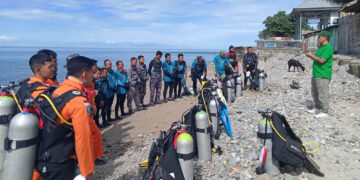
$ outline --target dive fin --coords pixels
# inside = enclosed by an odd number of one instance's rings
[[[308,156],[307,155],[304,161],[304,166],[309,172],[314,174],[320,177],[324,177],[324,172],[323,174],[320,170],[320,167]]]

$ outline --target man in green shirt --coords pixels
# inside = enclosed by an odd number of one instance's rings
[[[307,111],[310,113],[316,113],[315,117],[320,118],[328,117],[329,99],[329,86],[332,75],[333,53],[333,48],[329,42],[330,33],[326,31],[322,31],[318,37],[318,41],[320,46],[315,55],[311,52],[307,52],[305,55],[313,60],[313,74],[311,84],[312,94],[314,101],[315,105],[314,109]]]

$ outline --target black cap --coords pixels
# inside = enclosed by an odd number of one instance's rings
[[[70,55],[66,57],[66,61],[68,64],[68,61],[75,57],[81,56],[77,53]],[[64,68],[67,68],[67,65],[64,65]]]

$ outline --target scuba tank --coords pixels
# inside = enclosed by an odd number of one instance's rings
[[[202,105],[198,105],[198,109],[195,116],[196,136],[197,141],[198,159],[203,160],[211,160],[211,153],[210,134],[210,128],[208,120],[208,117],[205,111],[202,110]]]
[[[242,80],[240,75],[239,74],[236,78],[236,86],[235,90],[236,88],[236,94],[235,92],[236,97],[241,97],[242,95]]]
[[[176,151],[178,155],[178,159],[181,167],[182,172],[184,176],[185,180],[193,180],[194,178],[194,161],[193,163],[194,148],[193,139],[191,135],[185,132],[184,132],[179,135],[178,134],[176,145]]]
[[[236,97],[235,90],[235,77],[231,76],[230,80],[232,87],[232,92],[231,101],[232,103],[235,102],[235,95]]]
[[[226,104],[226,100],[223,94],[222,93],[221,89],[219,88],[217,88],[216,91],[216,96],[217,100],[223,102],[225,104]]]
[[[265,72],[261,71],[259,73],[259,91],[262,92],[264,91],[265,85],[265,78],[264,73]]]
[[[252,86],[252,81],[250,76],[251,72],[249,71],[246,72],[246,77],[244,78],[247,78],[249,83],[250,83],[250,89]],[[245,89],[245,84],[244,87]]]
[[[38,125],[39,121],[38,116],[34,114],[26,111],[26,109],[31,108],[33,103],[33,99],[28,99],[25,101],[26,107],[23,112],[19,113],[13,117],[10,123],[8,136],[4,142],[4,147],[6,151],[5,161],[4,168],[3,176],[3,180],[19,180],[32,179],[33,171],[35,165],[37,144],[39,140],[38,139],[38,132],[39,130]]]
[[[229,78],[226,82],[226,85],[227,89],[226,87],[227,93],[226,93],[227,95],[226,100],[229,104],[233,102],[232,101],[233,97],[232,99],[233,94],[232,89],[233,89],[232,86],[231,81]]]
[[[8,91],[7,87],[4,88],[2,88],[2,92],[0,95],[0,148],[0,170],[1,172],[4,168],[5,154],[4,145],[4,141],[8,134],[9,127],[9,123],[11,119],[16,113],[16,104],[13,98]]]
[[[272,132],[272,128],[269,122],[265,117],[258,122],[258,132],[257,134],[260,140],[260,141],[262,148],[259,158],[261,164],[260,165],[260,169],[263,169],[262,173],[266,172],[270,175],[275,176],[280,174],[279,167],[279,161],[273,158],[272,157],[272,137],[273,133]]]
[[[219,125],[217,113],[218,113],[218,109],[216,100],[213,95],[210,101],[208,107],[209,105],[209,113],[212,124],[212,131],[215,136],[218,132],[218,127]],[[212,92],[213,94],[215,93],[213,92]]]

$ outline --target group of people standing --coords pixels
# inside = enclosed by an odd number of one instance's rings
[[[98,92],[95,98],[96,105],[98,113],[95,115],[94,119],[99,128],[110,125],[109,122],[121,119],[121,116],[131,114],[137,111],[145,110],[149,106],[157,104],[165,103],[169,101],[173,101],[177,98],[181,98],[184,94],[181,93],[182,89],[187,92],[186,84],[185,83],[187,75],[187,68],[183,53],[178,54],[178,60],[172,62],[170,53],[165,53],[165,62],[161,62],[162,55],[162,51],[157,51],[154,59],[150,61],[148,69],[145,63],[145,58],[141,55],[137,58],[133,57],[131,58],[129,68],[125,69],[123,61],[116,61],[116,70],[112,70],[112,62],[108,59],[104,61],[104,68],[98,68],[94,76],[95,86],[95,90]],[[150,96],[149,103],[145,105],[144,100],[147,90],[146,85],[150,79]],[[111,119],[111,110],[115,97],[116,94],[115,115],[115,119]],[[163,101],[160,101],[160,95],[162,86],[162,82],[164,80]],[[124,110],[125,99],[127,99],[127,105],[128,111],[126,114]],[[100,113],[103,121],[101,125],[99,121],[99,115]],[[136,109],[132,108],[133,100],[135,103]]]

